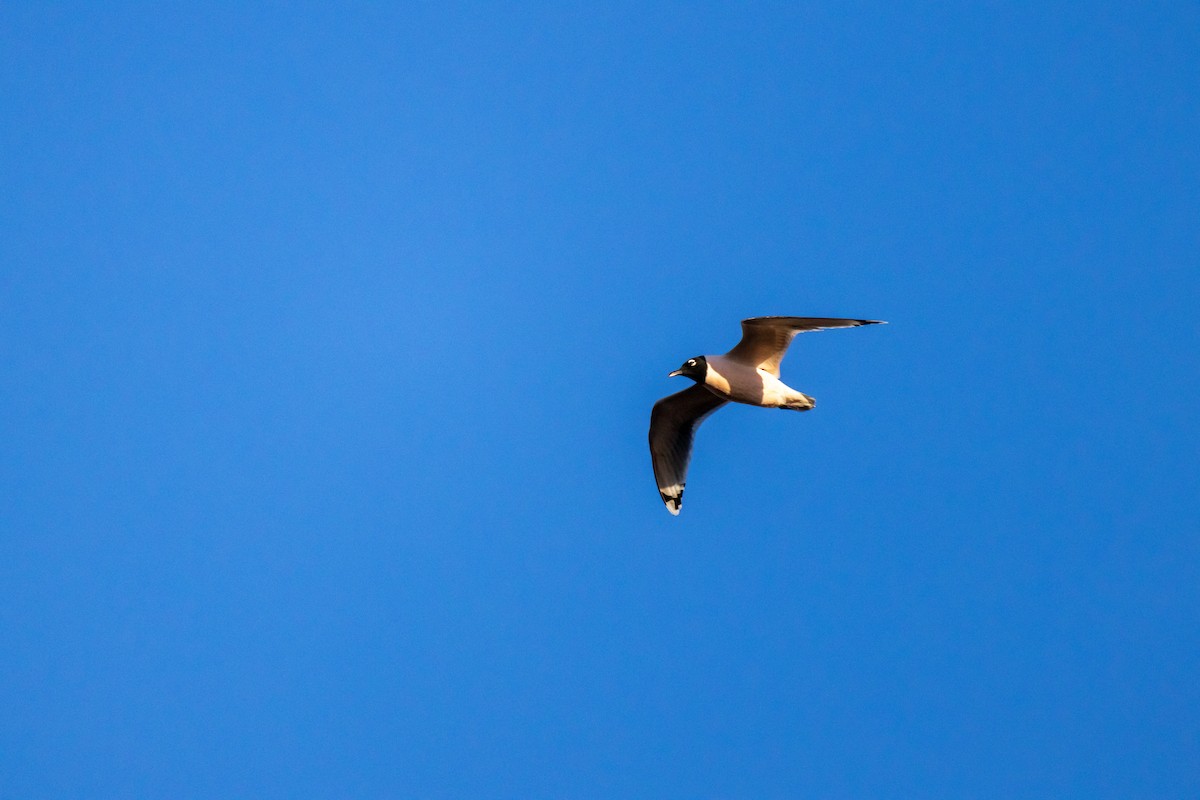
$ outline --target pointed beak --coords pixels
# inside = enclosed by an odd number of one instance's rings
[[[670,373],[669,373],[668,377],[674,377],[682,375],[682,370],[676,370]]]

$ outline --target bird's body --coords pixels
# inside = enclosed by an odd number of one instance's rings
[[[710,391],[726,400],[756,406],[797,410],[810,410],[815,404],[812,398],[786,385],[776,376],[767,371],[727,356],[705,356],[708,368],[702,384]]]
[[[729,401],[761,407],[806,411],[815,407],[815,400],[783,383],[779,377],[779,366],[793,337],[799,332],[877,324],[881,321],[842,318],[758,317],[742,321],[743,336],[738,345],[724,355],[698,356],[689,360],[670,376],[684,375],[695,381],[695,385],[658,401],[652,411],[649,437],[653,468],[662,500],[673,515],[679,513],[695,430],[706,417]]]

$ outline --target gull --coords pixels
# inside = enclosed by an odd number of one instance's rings
[[[800,332],[878,324],[881,320],[778,316],[748,318],[742,321],[742,338],[734,348],[724,355],[703,355],[688,359],[680,368],[670,373],[668,377],[685,376],[696,382],[692,387],[660,399],[652,409],[649,438],[653,469],[661,498],[672,515],[679,515],[695,430],[711,414],[730,401],[761,407],[805,411],[815,408],[815,399],[784,384],[779,377],[780,364],[793,338]]]

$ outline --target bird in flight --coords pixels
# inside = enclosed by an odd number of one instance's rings
[[[696,382],[693,386],[659,400],[653,407],[649,435],[653,469],[661,498],[672,515],[679,515],[695,431],[704,419],[729,401],[762,407],[806,411],[815,407],[815,399],[783,384],[779,377],[779,367],[792,340],[800,332],[878,324],[879,320],[777,316],[743,319],[741,341],[725,355],[697,356],[688,360],[668,377],[685,376]]]

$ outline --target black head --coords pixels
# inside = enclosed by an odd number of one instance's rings
[[[698,356],[687,360],[678,370],[669,374],[669,377],[679,376],[681,375],[692,379],[697,382],[704,382],[707,371],[707,362],[704,356]]]

